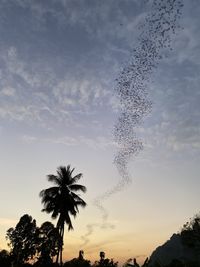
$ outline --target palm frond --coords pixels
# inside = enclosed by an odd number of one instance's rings
[[[51,175],[47,175],[47,177],[48,181],[52,182],[57,185],[60,186],[60,182],[61,182],[58,176],[50,174]]]
[[[71,177],[70,184],[74,184],[82,177],[82,173],[80,173],[78,174],[72,178]]]
[[[70,174],[70,168],[71,168],[70,164],[68,164],[66,169],[69,174]]]
[[[61,166],[57,168],[57,174],[60,179],[63,180],[63,178],[66,174],[66,167],[65,166]]]
[[[77,184],[73,184],[68,186],[71,191],[76,191],[74,192],[78,191],[81,191],[85,193],[87,189],[86,188],[85,186]]]
[[[44,194],[45,189],[43,190],[41,190],[39,194],[40,197],[42,198]]]
[[[70,165],[68,165],[69,167],[69,174],[71,178],[72,176],[72,174],[75,168],[72,168],[70,171]]]
[[[74,201],[83,201],[83,200],[80,196],[73,192],[71,192],[72,198],[73,196]]]
[[[76,203],[77,205],[83,207],[81,208],[85,208],[87,206],[86,202],[82,200],[83,201],[76,201]]]
[[[39,194],[42,199],[42,201],[41,199],[42,203],[44,203],[50,201],[57,196],[58,196],[59,192],[59,188],[57,187],[50,187],[50,188],[42,190]]]
[[[68,231],[73,230],[74,229],[72,225],[72,223],[70,217],[68,213],[65,214],[65,218],[64,218],[66,223],[68,226]]]

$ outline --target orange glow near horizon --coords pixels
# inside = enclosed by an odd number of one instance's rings
[[[135,233],[127,233],[117,234],[112,233],[109,234],[105,231],[96,230],[92,236],[90,242],[84,247],[82,247],[82,241],[79,235],[75,232],[65,232],[64,248],[63,253],[63,260],[67,261],[72,259],[78,257],[79,250],[84,250],[84,258],[91,261],[91,263],[99,259],[99,252],[104,251],[106,255],[106,258],[112,259],[113,258],[115,262],[118,261],[120,266],[124,263],[130,258],[137,258],[138,263],[142,263],[151,253],[160,242],[155,244],[153,239],[149,237],[145,238],[143,236],[135,235]],[[15,225],[5,224],[1,231],[0,249],[4,249],[9,250],[6,239],[4,237],[6,234],[7,229]]]
[[[110,229],[108,228],[96,227],[93,232],[89,237],[89,241],[85,246],[82,237],[86,232],[86,226],[88,222],[97,223],[97,221],[92,221],[92,212],[88,206],[89,217],[88,213],[83,212],[75,221],[73,219],[74,231],[68,232],[66,227],[65,229],[63,257],[64,261],[67,261],[77,257],[80,250],[84,250],[84,258],[89,260],[93,263],[94,261],[99,260],[99,252],[103,250],[106,254],[106,258],[113,259],[121,265],[131,258],[136,258],[139,264],[143,263],[147,256],[148,258],[154,250],[168,240],[172,234],[178,230],[177,225],[182,225],[178,219],[174,220],[174,223],[163,222],[161,218],[157,219],[144,215],[137,213],[140,218],[130,217],[128,221],[126,217],[119,220],[115,220],[113,215],[113,220],[108,220],[108,222],[114,224],[116,228]],[[18,220],[4,219],[0,220],[1,231],[0,234],[1,238],[0,243],[0,249],[5,249],[9,250],[5,236],[8,229],[15,226],[19,219]],[[37,225],[40,226],[43,222],[49,220],[49,216],[44,213],[38,213]],[[54,225],[57,221],[53,221]],[[113,214],[114,210],[112,210]]]

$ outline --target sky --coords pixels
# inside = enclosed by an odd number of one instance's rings
[[[127,63],[135,46],[137,46],[140,29],[139,25],[143,22],[149,7],[146,1],[126,0],[81,0],[0,0],[0,165],[1,175],[0,198],[0,249],[7,248],[5,237],[7,229],[16,225],[22,215],[29,214],[41,225],[44,221],[51,220],[50,215],[41,212],[42,206],[39,191],[52,185],[46,179],[47,174],[55,174],[58,166],[70,164],[75,169],[75,173],[84,173],[80,182],[87,187],[87,193],[82,196],[88,205],[73,221],[74,232],[65,232],[64,256],[66,260],[76,257],[80,249],[84,250],[86,258],[92,260],[99,259],[99,251],[105,251],[107,257],[123,262],[130,258],[136,257],[140,263],[158,246],[164,243],[173,233],[178,232],[186,221],[199,211],[200,182],[199,178],[200,142],[200,62],[200,23],[199,18],[200,4],[198,0],[185,0],[179,29],[171,44],[172,50],[162,59],[152,75],[147,89],[149,98],[152,102],[152,110],[144,119],[143,123],[137,127],[136,132],[144,147],[137,156],[132,158],[128,164],[132,182],[121,191],[103,200],[102,205],[106,208],[108,215],[107,221],[103,221],[101,212],[94,204],[94,200],[101,197],[105,191],[113,188],[119,181],[120,177],[113,162],[117,147],[113,137],[113,129],[119,115],[119,103],[115,93],[116,80],[121,70]]]

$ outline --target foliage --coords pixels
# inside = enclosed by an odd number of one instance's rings
[[[0,253],[0,266],[6,267],[10,267],[11,265],[11,258],[8,251],[6,250],[1,250]]]
[[[100,260],[99,261],[95,261],[95,264],[94,262],[93,267],[116,267],[118,266],[118,262],[114,262],[114,260],[112,259],[105,258],[105,252],[101,251],[99,255],[100,256]]]
[[[194,250],[196,256],[196,260],[194,260],[193,267],[195,263],[198,266],[200,266],[200,214],[197,214],[188,222],[184,225],[182,229],[180,234],[181,236],[181,240],[183,244],[184,245]]]
[[[63,267],[91,267],[90,262],[90,261],[82,259],[84,260],[81,260],[76,258],[74,259],[73,259],[70,261],[65,262],[63,265]]]
[[[24,214],[20,219],[15,228],[12,228],[8,229],[6,237],[9,241],[9,245],[11,249],[11,254],[13,258],[14,262],[18,263],[16,264],[21,264],[27,261],[32,258],[36,253],[36,243],[35,243],[37,231],[36,222],[32,217],[27,214]]]
[[[85,251],[81,250],[80,249],[78,258],[75,258],[69,261],[65,262],[63,266],[66,267],[91,267],[90,261],[84,259],[84,252]]]
[[[87,205],[81,197],[74,192],[80,191],[86,192],[86,187],[82,185],[76,183],[82,176],[81,172],[78,175],[72,176],[74,169],[70,169],[70,165],[68,165],[67,168],[62,166],[58,167],[57,171],[57,175],[48,175],[47,177],[49,181],[54,183],[55,186],[42,190],[40,193],[44,207],[43,211],[50,213],[53,219],[58,218],[57,226],[61,240],[60,245],[58,250],[56,262],[57,262],[60,255],[60,263],[62,266],[62,254],[64,234],[64,228],[65,222],[68,226],[68,230],[72,230],[73,228],[71,220],[70,215],[76,216],[79,211],[79,206],[84,207]]]
[[[48,222],[44,222],[39,229],[38,243],[37,252],[39,254],[39,258],[38,263],[40,263],[41,264],[39,265],[50,264],[53,262],[53,258],[57,253],[59,246],[59,236],[58,229],[54,227],[54,225],[50,222],[46,221]]]
[[[200,215],[195,215],[190,221],[185,224],[184,225],[181,231],[181,237],[183,244],[188,246],[192,248],[195,248],[200,249]]]
[[[34,258],[34,260],[38,259],[37,266],[48,266],[53,263],[53,258],[57,253],[59,247],[59,243],[60,237],[58,231],[51,222],[45,222],[39,227],[36,226],[36,221],[32,219],[31,215],[24,214],[20,219],[15,228],[8,229],[6,237],[9,241],[9,245],[11,249],[9,259],[11,261],[17,266],[25,266],[29,260]],[[0,254],[0,263],[2,258]]]
[[[114,262],[113,259],[109,259],[108,258],[104,259],[104,261],[98,261],[100,262],[96,261],[93,266],[98,267],[117,267],[118,266],[118,262]]]

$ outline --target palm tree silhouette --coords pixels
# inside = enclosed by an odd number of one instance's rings
[[[67,169],[64,165],[57,168],[57,175],[51,175],[53,174],[47,175],[48,181],[53,182],[56,186],[51,187],[47,189],[42,190],[40,193],[44,207],[42,211],[49,213],[51,213],[51,217],[54,219],[58,218],[57,224],[58,232],[59,230],[60,242],[59,249],[57,255],[56,261],[57,263],[60,255],[60,264],[62,267],[62,256],[63,246],[64,232],[64,228],[65,222],[68,226],[68,231],[73,230],[73,228],[71,220],[70,215],[76,216],[79,211],[78,206],[85,207],[86,205],[85,201],[81,198],[75,192],[79,191],[86,192],[86,187],[76,183],[82,176],[81,172],[73,177],[72,174],[74,170],[68,164]]]

